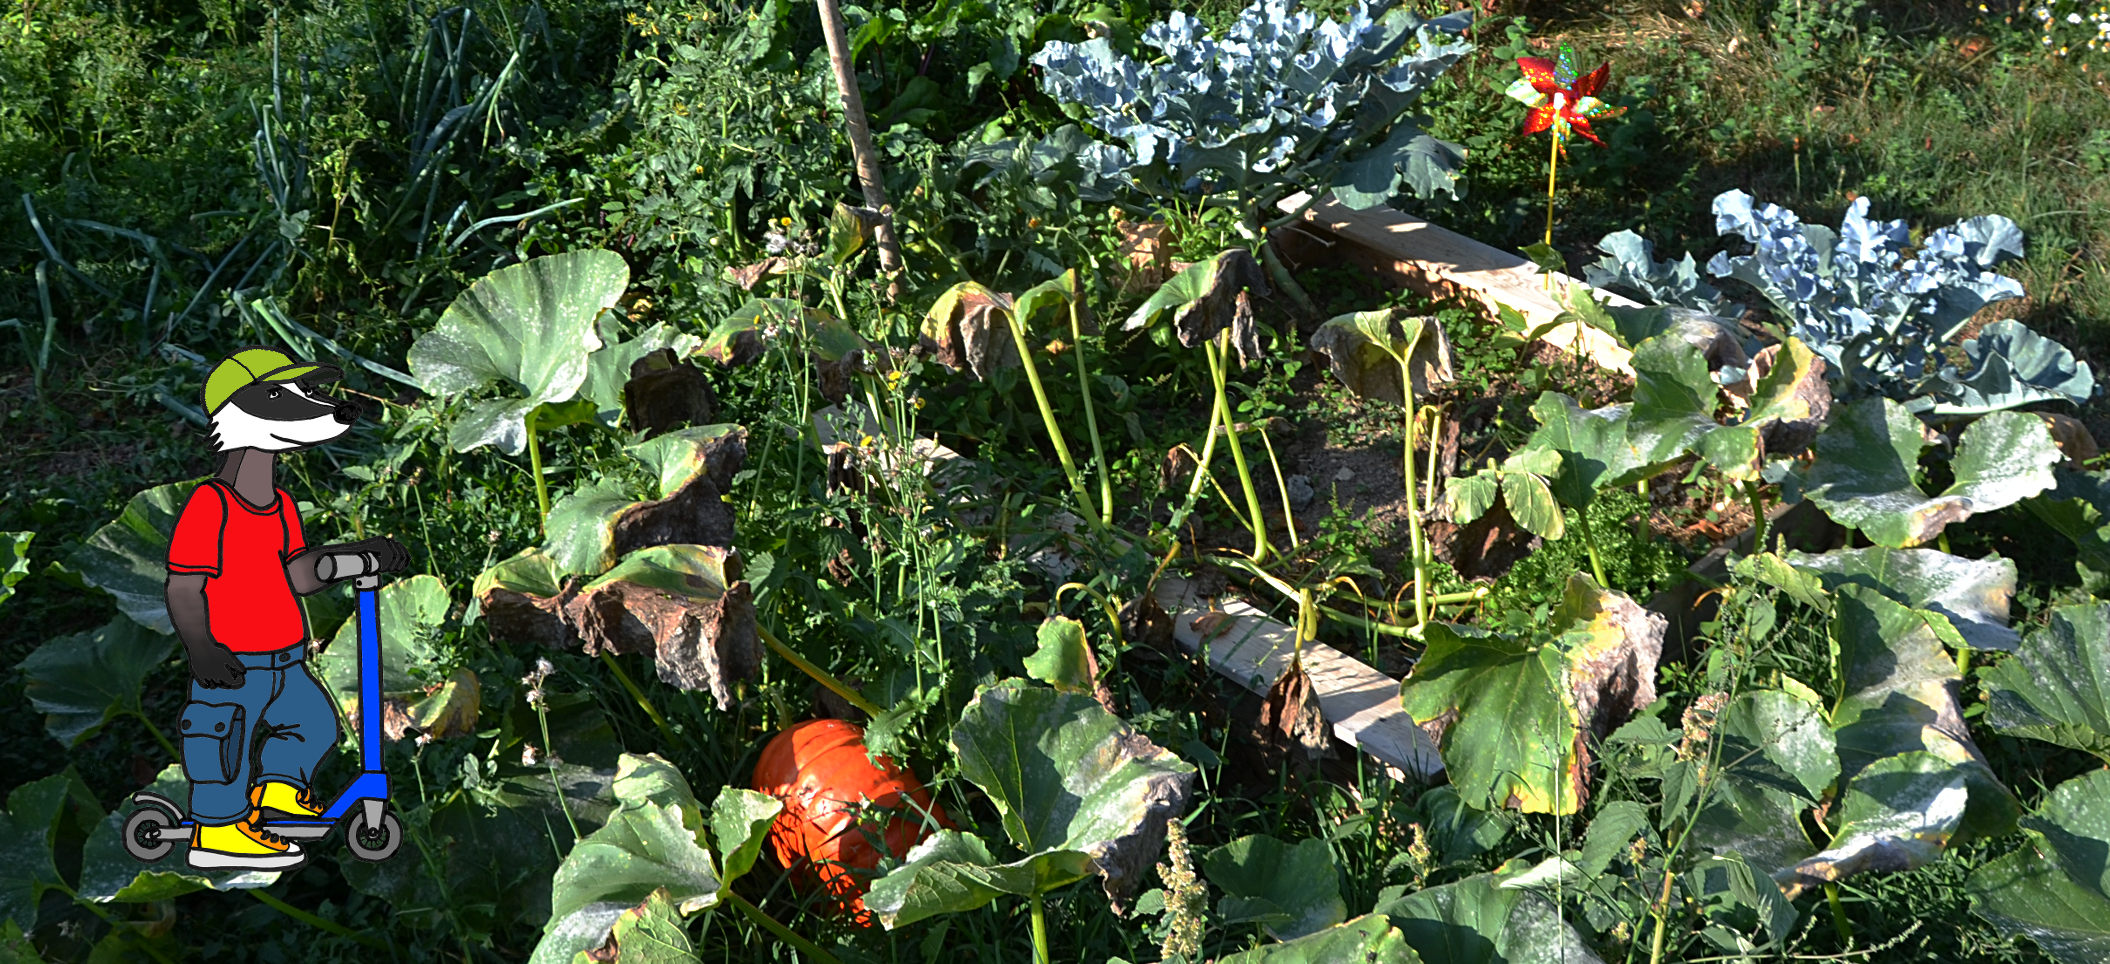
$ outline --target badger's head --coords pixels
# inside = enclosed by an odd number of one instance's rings
[[[296,381],[252,383],[234,392],[210,417],[212,443],[219,453],[243,447],[272,452],[298,451],[345,435],[359,411],[353,403],[329,398]]]

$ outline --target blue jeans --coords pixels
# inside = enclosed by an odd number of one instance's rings
[[[191,785],[190,815],[197,824],[215,826],[238,822],[250,813],[249,791],[254,783],[278,781],[306,789],[316,765],[338,744],[339,720],[333,703],[305,665],[305,643],[272,652],[236,654],[246,672],[242,686],[231,689],[208,689],[194,680],[181,722],[183,766]],[[260,745],[254,740],[259,724],[269,725],[270,732]]]

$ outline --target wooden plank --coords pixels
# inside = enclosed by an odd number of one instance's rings
[[[1517,254],[1506,252],[1385,206],[1357,212],[1327,197],[1305,213],[1306,223],[1324,234],[1353,243],[1340,254],[1377,272],[1391,281],[1435,297],[1463,295],[1487,305],[1490,311],[1503,304],[1523,314],[1532,327],[1553,321],[1564,309],[1547,290],[1538,266]],[[1631,353],[1609,334],[1589,326],[1566,324],[1550,330],[1541,340],[1572,355],[1579,336],[1584,355],[1605,369],[1632,376]],[[1600,301],[1619,306],[1639,307],[1638,302],[1593,288]],[[1280,202],[1285,213],[1305,205],[1307,195],[1300,193]],[[1584,284],[1562,273],[1555,273],[1557,285]]]
[[[1400,782],[1427,781],[1444,770],[1434,743],[1404,710],[1400,702],[1400,682],[1321,642],[1307,645],[1303,660],[1323,715],[1341,741],[1357,747],[1384,765],[1387,775]],[[1175,640],[1191,653],[1201,650],[1201,634],[1193,625],[1197,617],[1214,610],[1230,616],[1228,627],[1209,641],[1209,662],[1215,671],[1257,694],[1264,694],[1288,667],[1295,641],[1293,629],[1238,598],[1226,598],[1217,606],[1206,605],[1189,582],[1173,577],[1160,578],[1156,594],[1158,602],[1173,618]]]

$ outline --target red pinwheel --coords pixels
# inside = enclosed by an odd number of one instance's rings
[[[1578,78],[1575,71],[1573,49],[1563,43],[1557,63],[1543,58],[1520,57],[1517,62],[1525,74],[1506,90],[1507,95],[1531,107],[1522,131],[1526,136],[1551,129],[1558,149],[1564,152],[1564,143],[1572,131],[1603,147],[1603,141],[1590,129],[1591,118],[1609,118],[1623,112],[1624,108],[1616,108],[1595,97],[1608,78],[1609,64],[1602,64],[1594,71]]]

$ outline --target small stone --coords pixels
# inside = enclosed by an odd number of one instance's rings
[[[1307,476],[1298,474],[1289,476],[1285,481],[1289,502],[1293,508],[1301,510],[1310,505],[1316,496]]]
[[[1344,466],[1335,473],[1334,479],[1337,481],[1350,481],[1355,477],[1355,473],[1349,468]]]

